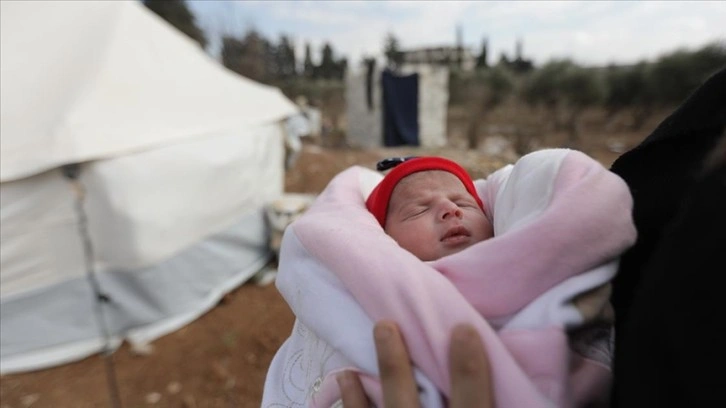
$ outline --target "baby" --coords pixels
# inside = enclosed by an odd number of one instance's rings
[[[424,261],[432,261],[459,251],[493,236],[493,228],[483,209],[483,203],[477,194],[472,180],[464,169],[455,162],[439,157],[414,157],[399,160],[397,165],[384,178],[372,192],[366,202],[367,209],[373,214],[384,229],[399,245]]]
[[[352,370],[360,379],[367,395],[377,407],[383,404],[371,332],[375,321],[396,320],[407,343],[422,407],[444,408],[451,392],[447,358],[448,334],[457,323],[471,324],[481,337],[490,361],[495,401],[498,407],[605,406],[609,395],[611,322],[608,303],[609,283],[615,273],[620,254],[635,242],[631,196],[625,183],[586,154],[568,149],[544,149],[527,155],[475,182],[460,165],[440,157],[400,158],[381,162],[395,165],[384,175],[356,165],[338,174],[303,215],[285,230],[276,285],[297,317],[290,336],[279,349],[268,370],[262,404],[266,408],[282,406],[330,407],[340,405],[340,391],[335,379],[338,372]]]

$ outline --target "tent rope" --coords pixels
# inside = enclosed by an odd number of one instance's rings
[[[78,230],[82,240],[85,258],[86,274],[96,299],[94,311],[103,340],[103,353],[110,400],[112,408],[121,408],[122,406],[114,362],[112,356],[114,350],[111,346],[111,337],[103,309],[105,303],[111,303],[111,298],[101,290],[101,286],[96,275],[94,267],[94,254],[92,242],[88,230],[88,220],[84,210],[85,188],[79,180],[80,170],[80,164],[75,163],[62,166],[62,174],[71,184],[76,194],[75,206],[78,223]]]

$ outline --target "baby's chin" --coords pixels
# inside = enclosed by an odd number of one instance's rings
[[[467,242],[454,246],[447,246],[440,248],[436,254],[430,256],[431,259],[425,259],[425,261],[433,261],[438,260],[447,256],[453,255],[458,253],[475,244],[477,242]]]

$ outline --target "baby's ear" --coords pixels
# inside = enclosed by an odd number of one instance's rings
[[[374,188],[378,185],[384,176],[377,172],[367,168],[361,167],[359,173],[359,187],[363,200],[365,201],[371,193]]]

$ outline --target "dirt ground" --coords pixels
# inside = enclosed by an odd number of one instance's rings
[[[0,378],[0,408],[91,407],[113,407],[107,382],[107,361],[112,361],[122,407],[180,407],[184,408],[219,407],[259,407],[266,370],[276,350],[288,335],[293,323],[292,313],[273,285],[262,286],[246,283],[227,295],[218,306],[187,326],[154,342],[152,353],[144,356],[136,355],[125,344],[107,360],[99,355],[62,366],[30,373],[4,376]],[[307,142],[296,164],[286,174],[286,192],[319,193],[336,173],[354,164],[372,167],[382,158],[403,154],[437,154],[459,161],[475,178],[484,176],[514,159],[507,155],[492,155],[460,149],[437,149],[424,151],[413,148],[362,150],[342,148],[325,148]],[[594,138],[581,148],[608,167],[621,151],[639,142],[640,135],[621,136],[615,141],[605,137]]]

